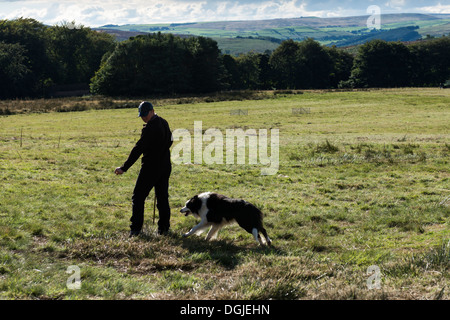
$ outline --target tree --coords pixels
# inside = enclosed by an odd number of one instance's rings
[[[191,73],[194,92],[202,93],[207,92],[212,92],[220,89],[221,84],[219,79],[223,77],[224,70],[221,68],[220,61],[220,51],[218,47],[217,42],[210,38],[200,37],[191,37],[186,40],[187,46],[193,58],[193,63]]]
[[[62,23],[64,24],[52,27],[47,30],[49,40],[48,53],[53,63],[54,67],[53,81],[59,84],[88,83],[90,79],[98,68],[103,55],[114,48],[115,44],[114,38],[110,35],[93,31],[89,28],[82,26],[75,26],[75,23]]]
[[[241,89],[247,89],[254,90],[260,88],[260,74],[259,59],[259,55],[255,53],[251,52],[249,53],[240,55],[236,60],[239,73],[239,81]]]
[[[14,20],[0,20],[0,42],[11,44],[19,44],[24,50],[21,52],[23,58],[21,64],[29,70],[31,74],[27,78],[27,82],[22,84],[18,82],[15,85],[22,88],[17,88],[12,92],[19,92],[24,95],[31,96],[42,94],[44,85],[50,77],[51,64],[47,54],[46,48],[48,44],[48,40],[45,36],[45,31],[47,27],[41,23],[33,19],[28,19],[21,18]]]
[[[399,42],[394,42],[390,43],[383,40],[373,40],[361,46],[358,50],[351,76],[357,87],[396,87],[408,85],[410,81],[412,57],[407,47],[403,44]]]
[[[33,97],[45,95],[46,90],[53,84],[88,83],[90,79],[98,68],[104,54],[114,48],[115,42],[114,38],[107,34],[103,34],[81,26],[75,26],[75,22],[71,24],[64,23],[58,26],[48,27],[35,20],[22,18],[14,20],[0,20],[0,42],[19,46],[23,49],[13,46],[7,49],[3,46],[3,55],[10,54],[15,51],[18,57],[12,57],[11,65],[22,66],[26,72],[14,76],[14,81],[8,83],[8,86],[15,85],[8,92],[16,97]],[[3,75],[6,72],[4,68]]]
[[[113,53],[104,59],[100,68],[91,80],[91,92],[108,95],[121,95],[134,96],[148,94],[202,92],[209,92],[219,89],[221,74],[219,51],[216,42],[210,39],[199,37],[186,38],[176,37],[171,34],[164,34],[159,33],[142,36],[131,38],[118,44]]]
[[[413,58],[412,70],[413,68],[412,77],[413,85],[420,86],[437,86],[449,79],[450,79],[450,61],[449,57],[450,47],[450,37],[442,37],[442,38],[419,42],[410,46],[410,50]]]
[[[323,46],[312,38],[299,42],[295,42],[291,40],[284,41],[273,53],[269,61],[274,73],[274,79],[276,87],[287,89],[314,88],[328,88],[331,84],[331,76],[334,71],[333,61],[328,52]]]
[[[229,89],[234,90],[243,88],[240,82],[240,74],[238,66],[236,59],[232,56],[228,54],[226,54],[222,56],[222,64],[224,68],[224,74],[223,78],[222,87],[225,89]]]
[[[332,61],[329,55],[322,45],[321,46],[318,42],[311,38],[307,38],[307,39],[299,43],[298,53],[297,54],[298,58],[296,60],[299,64],[299,73],[297,77],[298,88],[318,89],[330,87],[330,76],[333,71]]]
[[[338,49],[334,46],[330,47],[324,47],[330,57],[332,64],[332,71],[329,77],[329,82],[331,87],[336,88],[338,87],[341,81],[347,81],[350,77],[354,59],[351,54],[342,50]]]
[[[27,95],[31,92],[28,91],[33,82],[31,72],[27,65],[26,49],[21,44],[7,44],[3,42],[0,42],[0,98],[13,98],[17,96]]]
[[[266,51],[266,52],[262,54],[258,54],[259,72],[259,83],[260,89],[267,90],[267,89],[271,89],[273,86],[273,71],[270,65],[270,55],[271,55],[270,51]]]
[[[224,80],[222,86],[223,89],[249,89],[253,90],[262,89],[264,90],[272,88],[273,82],[273,73],[269,62],[270,58],[270,54],[266,52],[264,54],[252,52],[239,55],[239,57],[233,57],[227,54],[222,56],[222,61],[225,71]]]
[[[279,46],[275,49],[270,58],[269,63],[274,73],[274,83],[277,88],[290,89],[295,89],[298,85],[297,80],[300,68],[300,63],[298,60],[298,56],[299,44],[290,39],[282,42]]]

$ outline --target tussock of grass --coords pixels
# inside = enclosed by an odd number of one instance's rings
[[[404,278],[418,277],[429,274],[435,274],[439,280],[443,278],[444,282],[448,281],[448,276],[450,269],[450,241],[448,239],[443,240],[442,244],[438,245],[424,253],[419,253],[404,257],[403,261],[393,265],[388,264],[384,272],[390,277],[395,278],[395,277]],[[441,299],[444,291],[433,298],[437,298]]]

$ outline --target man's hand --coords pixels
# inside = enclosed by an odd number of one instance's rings
[[[121,175],[125,172],[119,167],[115,169],[115,174],[117,175]]]

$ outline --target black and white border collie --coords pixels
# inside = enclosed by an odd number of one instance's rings
[[[244,229],[253,235],[256,241],[263,245],[265,244],[258,232],[262,232],[266,245],[271,245],[271,240],[268,236],[266,231],[263,226],[263,215],[261,211],[252,204],[246,201],[238,199],[233,199],[220,194],[210,192],[206,192],[195,196],[186,202],[185,206],[180,210],[187,216],[190,214],[201,219],[200,223],[195,226],[187,233],[182,236],[187,237],[194,234],[201,235],[207,228],[211,226],[206,238],[206,240],[215,239],[219,230],[226,225],[236,222]]]

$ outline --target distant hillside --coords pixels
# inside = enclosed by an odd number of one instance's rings
[[[124,31],[119,29],[113,29],[114,27],[110,29],[105,26],[101,27],[103,28],[97,29],[95,30],[99,31],[104,32],[112,35],[115,36],[118,41],[123,41],[135,36],[148,34],[148,32],[146,32]]]
[[[387,14],[381,16],[381,30],[368,30],[367,25],[368,16],[364,16],[333,18],[305,17],[286,19],[205,22],[193,23],[126,25],[107,25],[96,29],[116,35],[119,40],[123,40],[133,35],[158,32],[189,36],[200,36],[211,37],[217,41],[221,50],[226,53],[236,55],[250,51],[263,52],[267,50],[273,50],[279,42],[289,39],[300,41],[310,37],[326,45],[349,46],[363,43],[372,39],[383,39],[387,41],[411,41],[430,36],[440,37],[444,34],[450,34],[450,14]]]
[[[390,41],[401,41],[406,42],[418,40],[423,37],[416,31],[420,28],[416,26],[412,26],[408,27],[399,28],[388,30],[372,30],[370,33],[363,35],[340,41],[333,44],[339,47],[343,47],[352,46],[363,44],[369,41],[377,39],[381,40]]]
[[[274,29],[300,26],[304,26],[316,28],[337,28],[360,27],[366,27],[367,20],[369,16],[356,16],[352,17],[329,18],[307,17],[281,19],[261,20],[237,21],[203,22],[201,23],[177,24],[169,25],[174,27],[187,26],[190,28],[206,29],[229,30],[244,32],[261,30],[266,29]],[[387,14],[381,16],[382,24],[387,24],[403,22],[420,21],[440,20],[441,18],[435,15],[415,14]]]

